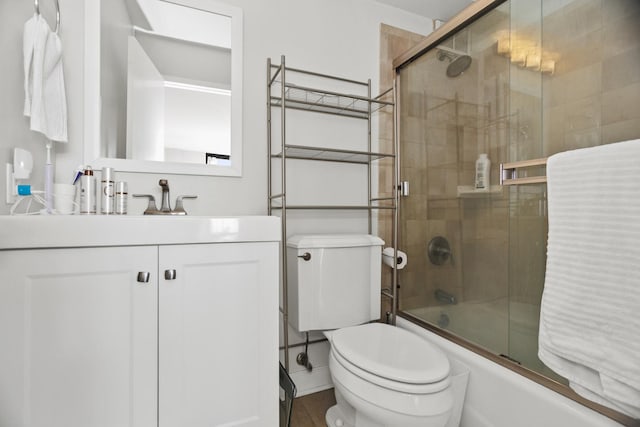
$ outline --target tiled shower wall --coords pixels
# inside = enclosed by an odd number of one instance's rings
[[[557,58],[555,72],[551,75],[541,75],[540,81],[528,81],[529,91],[539,91],[539,99],[523,90],[511,90],[511,111],[519,111],[522,119],[516,129],[512,128],[512,136],[516,136],[516,147],[511,147],[510,160],[544,157],[563,151],[640,138],[640,2],[633,0],[544,0],[537,6],[542,22],[528,25],[513,20],[512,25],[529,32],[536,32],[544,51],[549,52]],[[546,188],[542,185],[512,188],[510,199],[510,253],[509,292],[511,300],[539,305],[544,281],[547,223],[538,213],[545,210]],[[529,71],[512,66],[511,80],[524,83]],[[512,17],[516,9],[527,7],[512,1]],[[543,141],[539,145],[532,141]]]
[[[543,81],[544,152],[550,154],[566,150],[640,138],[640,24],[640,3],[636,0],[576,0],[572,1],[548,0],[543,2],[543,12],[554,11],[543,18],[542,43],[548,49],[558,53],[560,58],[554,75]]]

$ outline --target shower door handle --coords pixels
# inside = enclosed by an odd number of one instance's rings
[[[405,197],[409,196],[409,182],[407,181],[401,181],[399,185],[398,186],[398,190],[400,194],[400,196],[404,196]]]

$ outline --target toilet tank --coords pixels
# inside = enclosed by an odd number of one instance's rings
[[[384,242],[374,235],[333,234],[331,235],[298,235],[290,237],[287,242],[288,305],[289,322],[297,331],[322,330],[335,329],[364,323],[380,318],[381,282],[381,253]]]

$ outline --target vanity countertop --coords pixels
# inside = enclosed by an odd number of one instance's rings
[[[112,246],[161,245],[174,244],[213,243],[274,241],[281,241],[280,218],[267,216],[212,217],[200,216],[136,216],[132,215],[120,216],[115,215],[53,216],[0,216],[0,250],[13,249]]]

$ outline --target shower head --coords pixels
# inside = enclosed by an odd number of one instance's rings
[[[443,61],[446,59],[450,62],[448,66],[446,71],[446,75],[451,78],[457,77],[466,71],[470,66],[472,62],[472,58],[468,54],[458,53],[440,48],[439,47],[437,55],[438,60]]]
[[[457,77],[467,70],[470,66],[472,62],[472,58],[468,55],[462,55],[451,61],[447,68],[446,73],[448,77]]]

